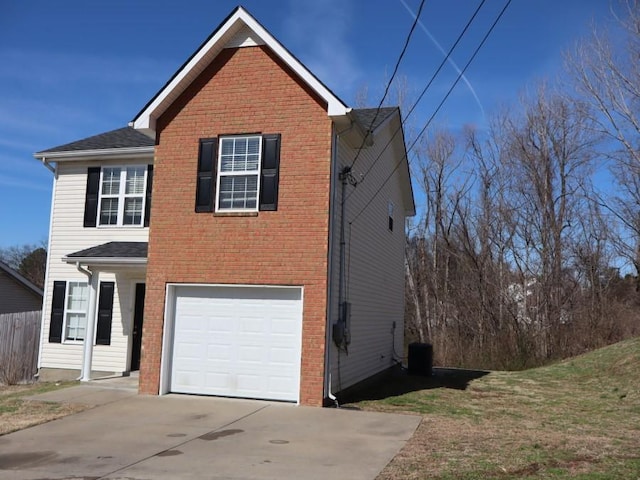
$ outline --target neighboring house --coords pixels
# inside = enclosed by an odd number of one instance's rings
[[[0,314],[32,311],[36,311],[42,309],[43,294],[43,290],[38,287],[19,273],[2,262],[0,262]]]
[[[123,374],[140,368],[139,391],[148,395],[173,392],[281,400],[320,406],[334,394],[394,365],[394,352],[403,352],[405,217],[415,212],[399,109],[393,108],[355,110],[348,107],[242,8],[237,7],[125,128],[34,154],[55,171],[50,240],[40,359],[41,374],[61,369],[81,375]],[[353,178],[340,174],[357,158]],[[356,189],[348,182],[368,172]],[[344,223],[341,214],[342,188],[346,194]]]

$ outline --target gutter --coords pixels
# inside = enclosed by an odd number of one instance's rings
[[[37,152],[33,154],[34,158],[39,159],[45,162],[46,158],[55,159],[58,161],[69,160],[74,160],[97,159],[110,157],[127,158],[135,158],[153,156],[155,149],[154,145],[146,147],[112,148],[108,149],[90,150],[65,151],[57,152]]]
[[[124,266],[130,266],[147,265],[147,258],[133,257],[73,257],[65,256],[62,260],[66,263],[79,265],[79,263],[95,265]]]

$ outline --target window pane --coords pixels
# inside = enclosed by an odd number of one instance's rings
[[[235,150],[234,154],[239,156],[243,156],[246,155],[247,147],[247,139],[245,138],[236,138],[235,141]]]
[[[233,155],[234,149],[234,139],[232,138],[225,138],[221,139],[221,154],[224,155]]]
[[[257,204],[257,192],[258,178],[255,174],[250,176],[223,176],[220,178],[219,209],[255,209]]]
[[[102,198],[100,209],[100,225],[117,225],[118,203],[118,198]]]
[[[125,194],[144,194],[144,181],[145,167],[139,166],[141,167],[128,167],[126,170],[126,181]]]
[[[260,145],[260,137],[249,137],[247,140],[247,150],[248,154],[257,154],[259,153]]]
[[[119,193],[120,185],[120,180],[121,168],[103,168],[102,195],[116,195]]]
[[[142,220],[142,209],[143,199],[140,197],[135,197],[131,198],[125,198],[124,210],[123,225],[137,225],[141,224]]]

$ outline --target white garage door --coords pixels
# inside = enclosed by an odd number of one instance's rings
[[[172,392],[292,401],[298,401],[300,380],[302,317],[302,292],[300,288],[272,287],[248,287],[187,286],[175,288],[175,318],[170,388]]]

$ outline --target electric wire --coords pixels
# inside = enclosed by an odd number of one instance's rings
[[[366,142],[367,136],[372,129],[379,115],[382,106],[388,94],[389,90],[398,71],[401,62],[406,52],[412,37],[414,31],[417,25],[426,0],[422,0],[421,2],[413,23],[406,39],[402,50],[395,65],[393,72],[387,84],[383,95],[376,109],[375,115],[371,121],[368,129],[365,135],[353,161],[349,168],[353,168]]]
[[[403,124],[404,126],[428,90],[431,86],[442,69],[446,64],[455,49],[466,33],[487,0],[482,0],[451,47],[442,61],[418,97],[409,110],[402,123],[402,125],[395,130],[391,137],[378,155],[362,176],[358,183],[362,182],[373,168],[395,138],[402,130]],[[345,202],[353,194],[355,190],[353,190],[346,196]],[[355,158],[359,155],[360,151],[359,149]]]
[[[507,0],[504,6],[485,35],[482,40],[469,59],[446,94],[433,113],[429,118],[407,151],[384,181],[368,201],[349,223],[350,225],[356,221],[360,216],[370,205],[397,170],[406,158],[409,164],[410,160],[408,157],[409,153],[414,147],[433,120],[455,87],[459,82],[462,76],[473,61],[500,20],[513,0]]]

